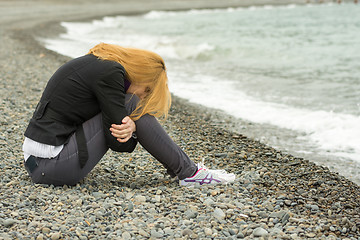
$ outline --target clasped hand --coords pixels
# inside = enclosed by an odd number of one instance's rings
[[[118,141],[122,143],[127,142],[132,136],[133,132],[137,131],[136,130],[136,126],[133,120],[128,116],[126,116],[122,121],[122,125],[112,124],[110,130],[112,135],[117,138]]]

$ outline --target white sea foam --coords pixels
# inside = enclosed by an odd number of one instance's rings
[[[146,19],[158,19],[163,18],[169,16],[175,16],[176,14],[175,12],[167,11],[157,11],[153,10],[155,11],[151,11],[148,13],[143,15],[143,18]]]
[[[112,43],[130,47],[136,47],[145,49],[149,49],[156,52],[165,58],[176,59],[196,59],[210,51],[214,50],[216,47],[206,42],[195,44],[186,44],[176,37],[158,36],[129,32],[121,34],[117,39],[116,35],[111,34],[111,30],[105,29],[98,20],[91,23],[73,23],[63,22],[61,25],[67,29],[67,33],[59,35],[59,38],[47,39],[41,39],[47,48],[71,57],[77,57],[84,54],[93,46],[100,42]],[[109,18],[105,18],[106,25],[110,26],[113,24],[117,26],[122,25],[119,22],[120,17],[116,20]]]
[[[303,109],[291,107],[286,105],[260,101],[235,89],[232,81],[221,81],[220,87],[218,81],[212,77],[203,75],[191,76],[198,81],[189,83],[180,80],[188,76],[171,73],[171,77],[172,81],[171,86],[175,94],[196,103],[206,106],[223,110],[229,114],[252,122],[264,124],[264,123],[296,131],[300,133],[305,133],[307,138],[320,148],[324,154],[335,154],[338,156],[347,157],[360,162],[360,117],[352,115],[321,111],[312,111],[308,109]],[[213,89],[216,85],[216,91]]]

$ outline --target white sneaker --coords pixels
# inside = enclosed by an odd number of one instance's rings
[[[224,170],[214,170],[208,169],[204,166],[202,164],[198,163],[197,165],[198,169],[194,176],[180,180],[179,183],[182,186],[192,186],[198,184],[202,185],[205,184],[213,184],[211,185],[220,184],[225,184],[230,183],[234,181],[236,177],[234,173],[228,173]]]

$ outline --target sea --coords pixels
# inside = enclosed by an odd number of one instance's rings
[[[152,11],[141,15],[104,17],[103,19],[86,22],[61,22],[66,32],[54,38],[38,39],[49,49],[73,58],[86,54],[89,49],[100,42],[112,43],[127,47],[143,48],[160,54],[166,62],[170,91],[176,96],[211,109],[216,109],[233,119],[232,127],[238,132],[295,156],[305,158],[338,173],[360,185],[360,6],[353,3],[328,3],[318,4],[271,6],[254,6],[237,8],[178,11]]]

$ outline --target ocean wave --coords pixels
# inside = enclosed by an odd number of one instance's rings
[[[198,81],[191,83],[191,88],[183,81],[177,80],[177,74],[172,74],[172,78],[175,78],[172,85],[175,95],[188,99],[191,101],[208,107],[220,109],[233,116],[239,118],[252,122],[262,124],[269,124],[274,126],[299,132],[299,136],[307,139],[304,141],[311,141],[313,145],[325,154],[330,153],[334,155],[351,157],[352,160],[360,161],[360,124],[360,116],[330,112],[297,108],[283,104],[267,102],[261,101],[245,94],[234,87],[232,81],[226,81],[222,79],[220,87],[217,80],[210,76],[201,75],[191,76]],[[216,91],[211,87],[207,86],[217,86]]]
[[[144,14],[143,17],[145,19],[161,19],[169,17],[172,17],[180,15],[197,15],[206,14],[217,13],[232,12],[248,10],[249,11],[259,10],[266,9],[264,10],[284,9],[282,8],[288,9],[292,9],[297,7],[299,5],[295,4],[289,4],[287,5],[270,5],[258,6],[236,7],[223,8],[215,9],[194,9],[182,11],[160,11],[154,10]]]

